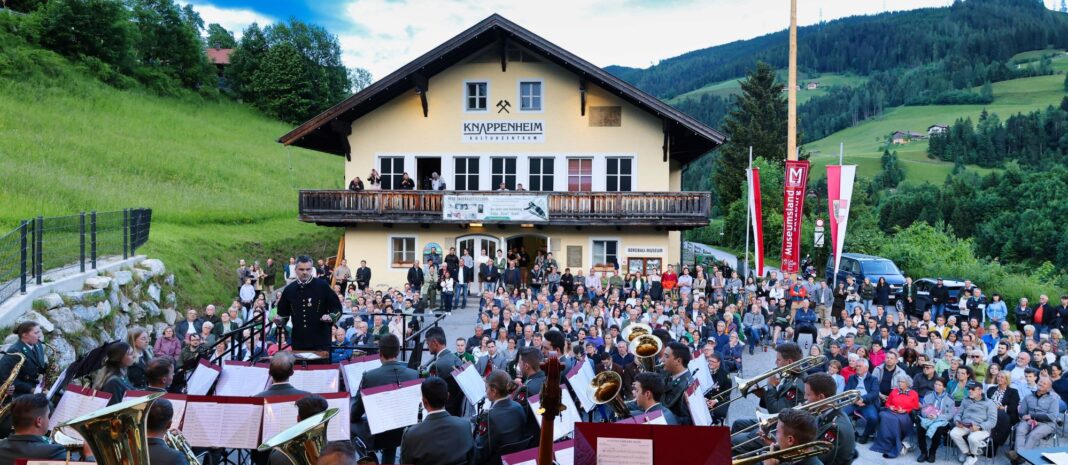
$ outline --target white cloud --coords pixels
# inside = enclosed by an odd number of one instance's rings
[[[645,68],[659,60],[698,49],[761,35],[788,27],[790,0],[650,0],[546,0],[532,1],[488,0],[479,1],[443,0],[352,0],[337,13],[355,25],[348,31],[337,30],[347,67],[359,66],[371,70],[377,80],[493,13],[497,13],[599,66],[615,64]],[[862,0],[800,0],[798,15],[800,25],[817,23],[820,19],[829,20],[853,15],[879,13],[886,9],[899,10],[948,5],[950,0]]]
[[[200,14],[206,25],[213,23],[217,23],[229,31],[233,33],[236,38],[240,39],[242,33],[245,28],[254,22],[258,22],[261,27],[276,22],[276,19],[258,12],[251,9],[237,8],[224,8],[209,4],[203,3],[199,4],[194,2],[180,2],[191,4],[196,11]]]

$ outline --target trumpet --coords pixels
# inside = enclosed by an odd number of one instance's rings
[[[651,372],[656,371],[656,365],[655,361],[656,357],[660,355],[664,348],[663,342],[657,337],[650,334],[640,334],[630,341],[630,350],[639,361],[639,365],[644,371]]]
[[[599,405],[606,404],[615,412],[620,419],[623,419],[631,417],[630,411],[626,406],[621,396],[623,385],[621,376],[617,373],[610,370],[606,370],[596,375],[589,385],[594,403]]]
[[[817,415],[825,411],[836,411],[852,404],[861,398],[860,390],[850,390],[821,400],[800,405],[795,408]],[[731,434],[732,439],[736,436],[744,434],[754,429],[759,427],[762,435],[770,435],[774,430],[774,426],[777,421],[778,414],[772,414],[757,412],[756,415],[757,423],[741,429]],[[756,436],[738,444],[734,448],[740,447],[753,441],[757,440],[761,436]]]
[[[760,382],[773,376],[781,375],[784,379],[796,377],[801,375],[810,369],[823,365],[827,362],[827,358],[821,355],[819,356],[810,356],[784,366],[776,368],[762,374],[749,379],[743,379],[736,376],[734,382],[741,396],[730,398],[731,391],[727,390],[708,399],[717,401],[716,407],[728,404],[737,400],[748,396],[752,391],[765,389],[762,387],[757,387]],[[726,402],[719,402],[722,398],[726,398]]]
[[[825,441],[813,441],[813,442],[802,444],[784,449],[768,451],[760,454],[747,457],[740,457],[732,459],[732,465],[755,465],[769,459],[777,459],[780,463],[795,462],[808,457],[824,454],[832,449],[832,443]]]

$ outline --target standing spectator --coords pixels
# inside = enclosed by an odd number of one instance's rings
[[[474,281],[474,260],[469,250],[463,248],[459,263],[459,276],[457,280],[457,293],[455,298],[454,307],[462,308],[466,308],[470,283]]]
[[[1007,317],[1007,308],[999,293],[994,293],[992,296],[992,301],[987,304],[985,314],[986,321],[993,325],[999,326]]]
[[[859,289],[859,294],[865,310],[870,314],[874,316],[875,314],[875,308],[873,304],[875,296],[875,287],[868,277],[865,277]]]
[[[284,277],[287,285],[292,282],[296,280],[296,257],[290,257],[289,262],[284,268]]]
[[[256,290],[252,283],[252,278],[250,277],[245,279],[245,283],[241,287],[239,291],[239,299],[243,307],[247,310],[251,309],[253,301],[255,300],[256,294]]]
[[[909,315],[913,313],[915,309],[916,290],[911,277],[906,277],[905,282],[901,290],[901,297],[905,311],[905,315]]]
[[[510,294],[521,286],[521,276],[520,271],[516,266],[516,261],[508,261],[508,267],[505,271],[502,279],[508,293]]]
[[[342,290],[347,289],[347,286],[351,279],[351,271],[347,265],[347,259],[342,259],[339,266],[334,269],[333,276],[335,284],[339,285]]]
[[[173,326],[166,326],[163,330],[162,335],[158,337],[154,347],[153,354],[158,357],[169,357],[176,360],[180,357],[182,349],[182,342],[179,338],[175,336],[175,330]]]
[[[970,320],[974,319],[981,322],[983,319],[987,304],[985,296],[983,296],[980,288],[974,287],[971,294],[968,297],[965,304],[967,311],[968,319]]]
[[[366,260],[360,260],[360,267],[356,271],[355,279],[359,290],[363,291],[367,290],[371,281],[372,275],[371,268],[367,267]]]
[[[1068,295],[1061,295],[1060,298],[1060,305],[1056,309],[1057,313],[1060,318],[1060,321],[1056,328],[1061,330],[1062,335],[1065,331],[1065,327],[1068,322]],[[1052,330],[1051,332],[1051,338],[1052,336]]]
[[[889,303],[891,288],[884,277],[879,277],[875,287],[875,305],[884,307],[885,308],[889,307]]]
[[[1017,328],[1023,328],[1024,326],[1032,324],[1032,320],[1033,314],[1032,310],[1029,306],[1029,300],[1025,297],[1021,297],[1017,306],[1014,311],[1016,319]]]
[[[834,294],[832,289],[828,286],[826,281],[820,281],[812,292],[810,296],[817,312],[817,314],[821,321],[828,321],[832,320],[832,307],[834,303]]]
[[[407,272],[406,280],[411,289],[423,289],[424,279],[424,273],[421,267],[419,260],[415,260]]]
[[[456,283],[448,269],[447,269],[442,273],[441,283],[442,299],[444,310],[447,314],[451,314]]]
[[[422,294],[427,297],[427,309],[440,309],[441,307],[436,305],[437,299],[437,295],[440,285],[440,281],[437,267],[434,260],[430,259],[427,263],[426,269],[424,273],[423,289]]]
[[[936,285],[930,290],[931,306],[931,317],[936,320],[945,313],[945,307],[948,303],[949,297],[948,287],[947,289],[943,280],[940,276],[937,280]]]
[[[364,182],[357,176],[352,179],[349,184],[348,189],[355,192],[361,192],[365,190]]]
[[[400,190],[415,190],[415,183],[413,179],[409,175],[406,171],[402,175],[402,179],[400,183],[396,188]]]
[[[329,265],[322,259],[317,260],[317,265],[314,269],[315,273],[314,272],[313,277],[321,277],[324,279],[328,279],[332,274],[332,270]]]
[[[271,256],[266,261],[263,270],[262,284],[263,288],[267,290],[268,294],[273,295],[275,290],[275,284],[278,271],[278,266]]]
[[[1056,308],[1049,304],[1049,297],[1044,294],[1039,296],[1039,304],[1032,310],[1032,323],[1035,327],[1035,336],[1048,333],[1049,328],[1059,324],[1061,319]]]
[[[236,271],[237,283],[238,289],[245,284],[246,280],[251,277],[251,271],[247,265],[245,260],[241,259],[239,262],[239,266]]]
[[[660,280],[664,293],[664,298],[672,300],[676,299],[676,286],[678,282],[678,276],[674,270],[674,266],[669,264],[666,272],[661,275]]]
[[[990,430],[995,426],[997,417],[995,404],[984,396],[981,383],[969,382],[966,387],[968,395],[961,404],[954,418],[954,426],[949,433],[950,437],[965,457],[964,465],[974,465],[978,460],[978,455],[982,450],[985,440],[990,437]]]

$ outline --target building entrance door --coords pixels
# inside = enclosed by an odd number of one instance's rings
[[[441,166],[442,162],[440,157],[418,157],[416,160],[416,169],[415,178],[417,181],[417,189],[424,190],[432,190],[431,183],[432,174],[437,173],[440,177],[442,171]]]
[[[460,237],[456,240],[457,253],[462,255],[465,249],[470,252],[476,263],[473,271],[474,275],[474,279],[473,283],[480,283],[479,274],[479,260],[485,250],[485,255],[491,263],[496,256],[497,252],[501,247],[501,240],[497,237],[485,235],[472,235]],[[476,288],[481,289],[481,286],[472,286],[472,290]]]

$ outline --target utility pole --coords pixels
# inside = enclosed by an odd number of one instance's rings
[[[797,0],[791,0],[789,39],[789,58],[788,81],[788,135],[787,160],[798,160],[796,135],[797,129],[796,125],[797,119]]]

